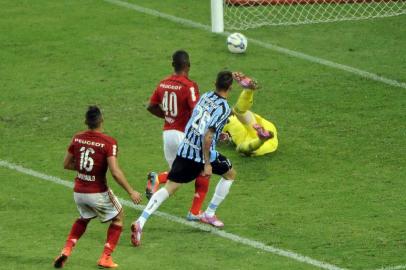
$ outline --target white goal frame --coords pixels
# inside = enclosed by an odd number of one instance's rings
[[[220,33],[224,32],[224,17],[223,4],[223,0],[211,0],[211,12],[212,32],[215,33]]]
[[[211,0],[211,20],[212,32],[216,33],[220,33],[224,32],[224,28],[238,30],[242,30],[267,25],[292,25],[318,23],[369,19],[405,15],[406,13],[406,0]]]

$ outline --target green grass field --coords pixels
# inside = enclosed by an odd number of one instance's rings
[[[192,62],[191,77],[199,83],[202,92],[210,90],[218,71],[226,69],[243,71],[257,78],[264,87],[255,96],[254,111],[275,123],[279,131],[280,147],[274,155],[255,158],[242,158],[230,146],[219,149],[234,162],[238,177],[226,201],[221,206],[217,214],[225,221],[227,232],[282,249],[286,249],[341,268],[362,270],[393,266],[406,267],[406,168],[406,89],[388,85],[339,70],[285,55],[251,44],[245,55],[233,55],[227,52],[224,37],[97,0],[46,1],[0,0],[0,159],[71,181],[75,174],[62,169],[62,160],[72,135],[83,128],[83,113],[89,104],[99,104],[104,110],[106,132],[118,140],[120,147],[120,162],[130,182],[140,191],[144,190],[146,172],[167,169],[162,150],[161,121],[145,111],[145,104],[159,80],[171,72],[170,58],[173,51],[182,47],[190,53]],[[0,269],[51,269],[53,259],[61,249],[72,223],[78,215],[70,189],[0,166]],[[318,269],[314,266],[237,243],[197,229],[175,223],[160,217],[152,217],[145,227],[142,248],[134,249],[129,243],[129,225],[141,212],[126,207],[126,226],[114,257],[121,269]],[[406,82],[406,16],[384,19],[287,27],[262,28],[243,32],[249,37],[368,71],[402,82]],[[67,264],[65,269],[94,269],[105,240],[106,225],[93,221]],[[208,25],[210,20],[209,1],[151,1],[133,0],[129,2]],[[180,217],[186,216],[193,192],[193,184],[189,184],[163,205],[159,210]],[[125,193],[111,180],[112,187],[119,197],[127,199]],[[235,86],[230,103],[235,101],[240,90]],[[210,197],[218,177],[212,177]]]

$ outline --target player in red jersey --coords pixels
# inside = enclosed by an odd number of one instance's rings
[[[188,53],[183,50],[178,50],[172,56],[172,66],[174,70],[174,74],[167,77],[160,82],[150,98],[150,102],[147,109],[152,114],[165,120],[163,130],[164,154],[170,169],[176,157],[178,147],[184,137],[184,130],[186,125],[199,98],[199,92],[198,85],[188,77],[190,68],[190,62]],[[209,180],[208,176],[198,176],[195,182],[195,193],[192,206],[187,216],[187,220],[196,221],[200,220],[200,209],[208,190]],[[159,174],[152,172],[148,174],[146,194],[149,199],[158,188],[159,184],[166,183],[168,172],[159,173]]]
[[[64,160],[64,169],[77,171],[74,187],[74,198],[81,217],[75,221],[69,234],[65,245],[60,255],[54,260],[54,268],[62,268],[70,255],[75,244],[84,233],[89,222],[93,218],[98,217],[101,222],[111,222],[107,232],[107,238],[103,252],[98,262],[99,266],[107,268],[114,268],[119,266],[112,261],[111,254],[118,242],[122,231],[123,221],[123,210],[121,205],[116,197],[107,185],[106,174],[108,168],[116,182],[126,190],[130,196],[132,201],[137,204],[141,202],[141,195],[131,187],[118,164],[117,157],[118,147],[115,139],[102,133],[102,129],[103,117],[100,110],[97,106],[90,106],[86,114],[86,123],[89,129],[74,136],[69,147]]]

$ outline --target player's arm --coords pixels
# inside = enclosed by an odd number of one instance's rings
[[[67,152],[65,156],[63,164],[64,168],[64,169],[71,170],[76,170],[75,167],[75,163],[74,156],[69,152]]]
[[[152,114],[160,118],[165,118],[165,112],[164,112],[159,104],[155,104],[149,103],[148,107],[147,105],[147,110]]]
[[[141,201],[141,196],[138,192],[134,190],[128,182],[118,163],[117,157],[113,156],[111,156],[107,158],[108,164],[109,169],[113,177],[118,184],[129,194],[131,198],[134,203],[139,204]]]
[[[147,107],[147,110],[152,114],[160,118],[165,118],[165,113],[160,105],[162,102],[162,94],[159,90],[159,86],[158,86],[153,93],[150,98],[149,103]]]
[[[204,175],[209,176],[212,174],[212,167],[210,163],[210,149],[214,136],[214,132],[215,132],[213,128],[208,128],[204,136],[203,141],[203,156],[205,164],[204,167]]]
[[[187,100],[189,108],[193,109],[196,105],[200,97],[199,89],[197,84],[194,83],[190,88],[189,86],[188,98]]]

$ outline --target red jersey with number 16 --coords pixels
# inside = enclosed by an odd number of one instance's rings
[[[199,90],[197,84],[186,76],[174,74],[161,81],[152,95],[150,99],[150,104],[159,104],[164,112],[165,116],[164,130],[178,130],[184,132],[185,127],[199,98]]]
[[[97,193],[104,192],[108,190],[106,177],[106,173],[108,168],[107,158],[111,156],[117,156],[118,149],[116,140],[115,139],[100,132],[88,130],[77,134],[73,137],[70,145],[67,151],[74,156],[75,168],[78,173],[75,179],[74,191],[80,193]]]

